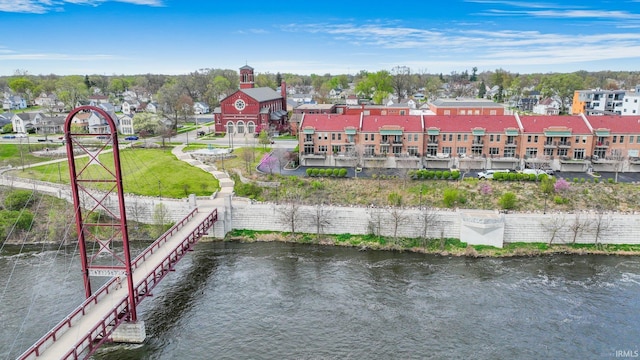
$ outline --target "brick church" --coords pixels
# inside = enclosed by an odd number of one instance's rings
[[[279,92],[267,87],[254,88],[254,69],[246,65],[240,68],[240,89],[222,100],[219,107],[214,110],[215,127],[216,133],[247,134],[256,134],[264,129],[270,133],[288,131],[289,126],[286,103],[286,85],[283,81]]]

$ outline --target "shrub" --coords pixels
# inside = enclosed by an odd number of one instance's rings
[[[318,181],[312,181],[311,183],[311,187],[316,190],[322,189],[324,188],[324,184],[322,182]]]
[[[438,171],[435,172],[435,179],[440,179],[442,178],[442,174],[443,172],[438,170]]]
[[[516,181],[518,179],[517,176],[519,174],[513,173],[512,173],[505,174],[508,176],[508,180],[512,181]]]
[[[9,233],[13,228],[23,230],[29,230],[33,222],[33,215],[30,211],[26,210],[21,211],[15,210],[6,210],[4,211],[0,211],[0,237],[3,239],[7,237]]]
[[[599,183],[599,179],[597,178],[595,178],[593,179],[594,183]]]
[[[449,171],[443,171],[442,176],[443,179],[449,179],[451,176],[451,172]]]
[[[235,192],[238,196],[247,197],[254,199],[258,198],[262,192],[262,188],[254,183],[244,183],[238,180],[235,182],[234,189]]]
[[[564,179],[562,178],[560,178],[555,182],[554,187],[555,192],[561,192],[570,190],[570,183]]]
[[[568,203],[569,199],[561,196],[556,195],[553,199],[555,203],[559,205],[566,204]]]
[[[460,198],[460,193],[458,189],[455,189],[449,188],[444,190],[443,200],[446,207],[450,207],[449,208],[453,207]]]
[[[14,190],[7,195],[4,200],[4,206],[6,210],[20,210],[26,207],[29,207],[33,202],[33,192],[28,190]]]
[[[319,169],[315,168],[313,168],[312,171],[312,176],[314,176],[314,177],[319,175]]]
[[[579,179],[576,177],[574,177],[573,180],[574,183],[578,183]]]
[[[403,199],[401,195],[395,192],[393,192],[388,195],[388,201],[391,206],[401,206],[403,201]]]
[[[514,193],[510,192],[505,192],[500,198],[498,202],[500,206],[504,209],[508,210],[510,209],[514,209],[516,205],[516,196]]]
[[[500,181],[504,179],[504,175],[506,174],[499,172],[493,174],[493,180],[497,180]]]
[[[313,173],[313,169],[311,168],[307,168],[306,171],[307,176],[311,176],[309,177],[313,176],[312,171]]]
[[[340,175],[340,169],[338,168],[334,168],[332,171],[332,175],[335,177],[339,177]]]
[[[460,177],[461,176],[460,171],[456,171],[458,170],[451,172],[451,178],[454,180],[458,180]]]
[[[609,178],[607,179],[609,184],[614,183],[614,179],[612,178]]]
[[[342,177],[346,177],[347,173],[347,170],[345,168],[341,168],[340,170],[339,168],[339,176]]]
[[[528,180],[531,181],[536,181],[537,177],[537,175],[535,174],[528,174],[529,178]]]

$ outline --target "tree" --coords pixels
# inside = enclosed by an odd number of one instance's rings
[[[160,120],[157,114],[150,113],[146,112],[142,112],[136,114],[133,122],[134,132],[140,134],[154,134],[159,133],[161,129]]]
[[[566,225],[566,218],[563,216],[552,216],[548,221],[542,224],[542,227],[549,233],[550,237],[548,245],[551,245],[557,236]]]
[[[598,207],[596,210],[595,221],[591,224],[592,228],[592,231],[594,235],[594,243],[597,247],[600,245],[599,241],[603,236],[610,228],[611,224],[611,220],[609,216],[605,214],[603,210]]]
[[[406,98],[407,95],[413,93],[411,77],[411,71],[409,67],[405,66],[396,66],[391,70],[392,78],[392,85],[395,92],[396,96],[400,99]]]
[[[555,192],[555,185],[556,181],[555,178],[549,177],[543,177],[540,183],[540,191],[543,193],[544,197],[544,212],[546,215],[548,197]]]
[[[499,203],[502,208],[506,210],[514,209],[516,205],[516,196],[514,193],[510,192],[506,192],[499,198]]]
[[[181,84],[174,80],[166,82],[159,91],[157,95],[163,116],[171,122],[170,128],[176,131],[179,118],[185,111],[184,106],[188,98],[184,88]]]
[[[65,76],[56,83],[57,89],[56,94],[57,98],[65,104],[65,109],[70,110],[76,107],[77,104],[88,97],[88,90],[86,87],[82,76]]]
[[[573,96],[575,91],[583,88],[584,84],[583,79],[575,73],[569,74],[554,74],[544,77],[538,87],[542,95],[546,97],[557,96],[561,102],[561,113],[567,113],[567,107],[573,100]]]
[[[301,217],[301,197],[299,193],[295,192],[285,194],[284,204],[277,207],[276,211],[278,212],[278,221],[284,226],[288,227],[293,236],[296,232],[296,226],[299,221]]]
[[[573,234],[572,239],[572,244],[575,244],[578,237],[582,235],[587,228],[588,230],[589,224],[589,223],[588,219],[581,219],[580,213],[576,213],[575,216],[574,221],[570,224],[569,228]]]
[[[421,238],[423,243],[423,247],[427,247],[428,239],[429,230],[435,227],[439,222],[439,217],[437,213],[434,208],[430,206],[425,204],[424,206],[420,205],[421,211],[420,218],[422,225]]]
[[[376,104],[381,104],[382,102],[393,89],[393,79],[388,71],[380,71],[376,73],[369,73],[358,83],[357,83],[355,88],[356,92],[373,99]]]
[[[263,149],[266,149],[267,145],[271,144],[270,143],[270,141],[268,133],[266,129],[262,129],[259,134],[258,140],[259,144],[263,145]]]
[[[331,211],[323,206],[322,204],[316,204],[314,211],[313,216],[312,222],[316,230],[316,240],[320,242],[320,238],[323,233],[325,228],[331,225]]]

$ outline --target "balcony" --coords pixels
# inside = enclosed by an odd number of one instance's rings
[[[334,158],[338,160],[343,159],[351,159],[356,158],[356,156],[355,152],[340,152],[338,153],[334,153]]]
[[[598,148],[608,148],[610,144],[610,142],[608,141],[603,141],[605,142],[599,141],[597,141],[595,147]]]
[[[414,155],[406,153],[402,153],[404,154],[394,154],[396,160],[408,160],[415,161],[419,160],[419,155]]]
[[[307,140],[309,139],[305,139],[303,143],[306,145],[313,145],[314,143],[313,139]]]
[[[507,141],[509,140],[505,141],[505,147],[514,148],[512,147],[517,147],[517,141],[513,140],[514,141]]]
[[[384,153],[382,154],[369,153],[371,154],[365,154],[363,155],[363,159],[370,160],[386,160],[387,156],[388,155]]]
[[[429,146],[433,146],[437,147],[438,145],[438,139],[428,139],[427,141],[427,145]]]
[[[557,146],[561,148],[570,148],[571,146],[571,142],[569,141],[559,141],[558,143],[557,141]]]
[[[554,142],[548,141],[544,143],[544,148],[547,149],[555,149],[557,146],[557,142]]]
[[[326,153],[303,153],[302,156],[303,159],[325,159],[326,157]]]

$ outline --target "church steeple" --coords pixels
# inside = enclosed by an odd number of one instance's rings
[[[240,68],[240,89],[244,89],[253,88],[254,86],[254,70],[251,66],[246,65]]]

